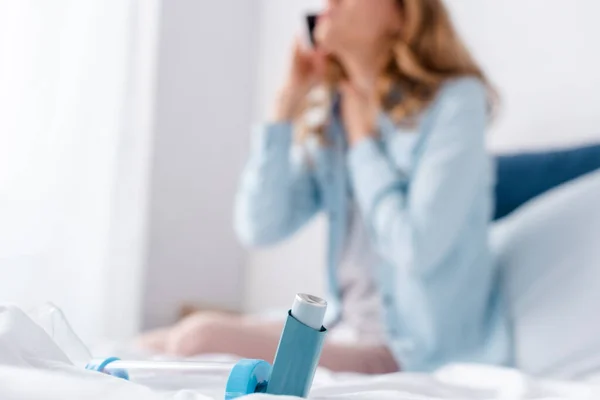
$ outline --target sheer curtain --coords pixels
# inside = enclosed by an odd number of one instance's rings
[[[50,300],[62,308],[78,333],[88,342],[103,338],[121,338],[129,336],[137,330],[141,311],[140,296],[143,273],[147,175],[151,136],[151,118],[159,0],[0,0],[0,302],[11,302],[27,308]]]

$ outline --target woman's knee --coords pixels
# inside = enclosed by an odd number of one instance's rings
[[[192,356],[200,354],[223,352],[223,343],[231,335],[231,331],[235,325],[232,320],[232,317],[224,314],[214,313],[200,313],[190,316],[173,327],[166,342],[166,353],[182,356]]]

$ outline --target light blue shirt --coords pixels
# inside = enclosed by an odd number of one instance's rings
[[[488,231],[493,209],[494,167],[485,147],[485,135],[488,116],[486,89],[481,82],[473,78],[463,78],[448,82],[440,90],[436,98],[411,128],[396,127],[385,114],[379,120],[379,138],[365,139],[347,150],[344,127],[334,111],[326,136],[326,144],[307,148],[310,157],[298,157],[298,149],[293,144],[293,126],[284,123],[261,126],[256,133],[250,159],[243,174],[236,203],[235,222],[239,238],[249,246],[268,246],[290,237],[319,212],[325,212],[329,221],[328,267],[330,322],[339,318],[340,296],[336,272],[347,235],[347,209],[352,193],[363,215],[372,245],[382,261],[378,269],[378,287],[383,299],[383,312],[389,345],[403,371],[430,371],[451,362],[474,362],[504,365],[512,363],[512,346],[498,272],[488,245]],[[285,279],[284,265],[281,279]]]

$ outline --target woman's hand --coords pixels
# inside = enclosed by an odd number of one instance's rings
[[[291,121],[296,117],[301,110],[306,97],[312,88],[322,80],[325,68],[325,54],[317,50],[308,48],[302,44],[301,40],[297,39],[295,43],[288,73],[284,84],[279,90],[273,113],[273,121],[278,122]]]
[[[346,130],[348,143],[352,147],[365,138],[377,137],[377,119],[380,109],[374,85],[364,85],[360,87],[350,82],[346,82],[341,85],[342,102],[341,105],[343,122]]]

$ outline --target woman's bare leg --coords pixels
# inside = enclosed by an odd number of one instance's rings
[[[324,347],[320,365],[334,372],[354,372],[364,374],[385,374],[399,372],[399,367],[392,354],[386,346],[382,345],[355,345],[327,342]]]
[[[279,341],[283,324],[279,322],[270,322],[249,319],[244,317],[205,313],[191,316],[169,329],[156,331],[142,337],[141,344],[146,347],[179,356],[187,357],[203,354],[234,354],[243,358],[273,360]],[[356,345],[326,342],[323,351],[320,365],[335,372],[353,372],[367,374],[381,374],[397,372],[399,368],[387,346],[367,345]]]
[[[185,357],[189,357],[202,354],[232,354],[247,358],[271,360],[275,354],[283,325],[281,322],[254,321],[244,317],[215,313],[197,313],[188,317],[171,327],[154,330],[140,336],[137,341],[138,346],[158,352]]]

